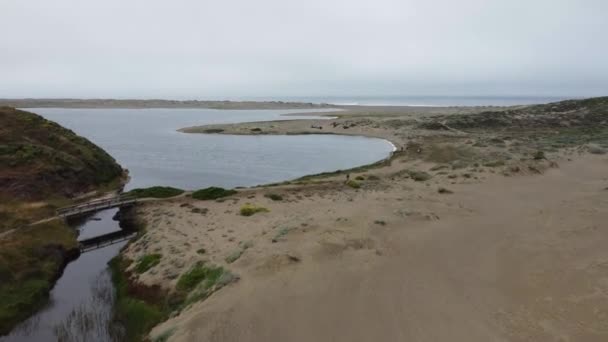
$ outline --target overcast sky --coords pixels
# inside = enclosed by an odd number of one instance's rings
[[[300,0],[175,0],[169,1],[135,0],[0,0],[0,97],[83,97],[204,99],[217,97],[234,98],[246,96],[442,95],[555,95],[582,96],[608,95],[608,0]]]

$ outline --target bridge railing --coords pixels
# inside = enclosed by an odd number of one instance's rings
[[[130,196],[117,196],[115,197],[95,200],[71,206],[60,208],[56,210],[57,216],[64,216],[77,214],[100,209],[113,207],[115,206],[129,204],[137,202],[137,198]]]

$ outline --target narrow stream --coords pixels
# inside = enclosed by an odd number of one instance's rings
[[[8,336],[0,338],[1,342],[26,342],[73,341],[120,341],[120,330],[111,331],[109,322],[111,317],[114,294],[110,274],[106,265],[127,242],[125,241],[110,246],[84,253],[76,260],[67,265],[63,274],[55,285],[50,294],[50,301],[45,308],[15,328]],[[79,240],[85,238],[120,230],[118,223],[112,219],[118,209],[107,209],[72,224],[80,233]]]
[[[175,129],[196,125],[219,123],[286,119],[279,114],[291,111],[243,111],[192,109],[74,109],[42,108],[28,109],[73,130],[97,144],[117,159],[122,166],[130,170],[131,179],[126,189],[159,185],[172,186],[187,189],[197,189],[209,186],[236,187],[283,181],[310,174],[349,168],[378,161],[390,155],[394,146],[385,140],[350,136],[321,135],[283,136],[231,136],[178,133]],[[127,241],[85,253],[69,264],[51,292],[49,305],[15,328],[8,336],[0,337],[0,342],[98,341],[103,342],[122,341],[120,328],[110,325],[114,293],[107,264]],[[79,240],[119,230],[119,223],[112,219],[118,209],[107,209],[70,224],[79,232]]]

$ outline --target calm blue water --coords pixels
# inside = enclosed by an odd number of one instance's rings
[[[384,140],[360,137],[325,135],[280,136],[234,136],[179,133],[177,129],[190,126],[217,123],[294,119],[298,117],[281,117],[285,113],[296,113],[296,111],[183,109],[58,109],[40,108],[28,109],[73,130],[77,133],[88,138],[114,156],[121,165],[129,170],[132,179],[127,187],[132,188],[159,185],[173,186],[186,189],[196,189],[209,186],[233,187],[248,186],[287,180],[310,174],[348,168],[373,162],[388,156],[393,146]]]
[[[73,130],[99,145],[115,157],[122,166],[130,169],[131,179],[128,188],[164,185],[193,189],[214,185],[226,187],[245,186],[286,180],[309,174],[348,168],[376,161],[389,156],[393,146],[385,140],[357,137],[318,135],[290,136],[231,136],[178,133],[177,128],[204,124],[287,119],[279,115],[296,111],[224,111],[201,109],[46,109],[28,109]],[[0,338],[0,342],[96,341],[101,342],[122,341],[119,330],[110,329],[113,297],[113,291],[107,264],[126,242],[124,242],[83,254],[68,265],[50,294],[50,302],[46,307],[12,331],[10,335]],[[118,222],[111,220],[117,209],[108,209],[95,214],[93,218],[75,225],[81,239],[119,230]]]

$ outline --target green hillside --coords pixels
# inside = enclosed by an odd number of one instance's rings
[[[8,107],[0,107],[0,192],[4,195],[9,195],[21,199],[33,200],[46,198],[50,195],[70,196],[87,191],[97,185],[108,182],[121,175],[122,169],[111,156],[88,140],[61,126],[38,115]]]
[[[53,216],[56,208],[73,203],[76,196],[92,191],[116,188],[121,184],[123,170],[110,155],[86,139],[63,127],[38,115],[7,107],[0,107],[0,299],[0,335],[8,333],[12,327],[43,306],[54,283],[66,263],[79,254],[75,231],[62,220],[57,219],[29,226],[33,222]]]

